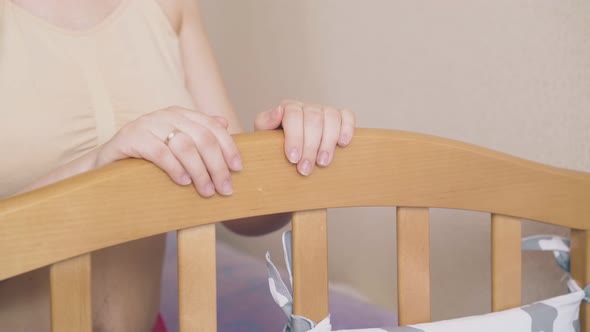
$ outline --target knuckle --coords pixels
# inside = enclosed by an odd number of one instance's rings
[[[322,109],[312,108],[305,108],[304,111],[304,117],[307,118],[311,119],[315,121],[319,120],[321,118],[323,119],[324,116],[322,111],[320,110]]]
[[[308,104],[304,106],[304,110],[307,111],[318,112],[322,112],[323,106],[318,104]]]
[[[131,122],[124,126],[130,125],[128,126],[138,125],[136,124],[143,125],[144,125],[150,122],[152,117],[156,114],[158,114],[158,111],[155,112],[147,113],[140,116],[134,121]]]
[[[212,171],[211,177],[216,184],[217,185],[223,185],[226,180],[231,178],[231,176],[227,168],[219,167],[216,170]]]
[[[208,116],[207,116],[205,121],[205,125],[209,128],[216,131],[224,130],[225,129],[220,122],[215,119],[215,118]]]
[[[306,113],[323,113],[323,108],[325,108],[321,105],[315,104],[308,104],[310,105],[305,105],[303,108]]]
[[[322,125],[324,121],[324,117],[323,113],[319,110],[313,109],[314,110],[310,110],[305,113],[305,118],[309,120],[309,122],[313,125],[318,126]]]
[[[185,114],[183,108],[178,106],[170,106],[160,111],[160,115],[167,116],[165,117],[170,117],[170,119],[177,119]]]
[[[285,112],[291,113],[292,112],[300,112],[302,111],[302,107],[299,105],[292,103],[288,103],[284,105]]]
[[[336,118],[336,117],[339,118],[341,117],[341,113],[336,108],[331,106],[326,106],[328,107],[324,107],[324,113],[327,117]]]
[[[159,111],[168,112],[177,112],[181,110],[183,108],[177,105],[172,105],[167,107]]]
[[[342,130],[339,126],[333,130],[332,130],[325,132],[322,138],[322,142],[321,144],[323,148],[328,148],[333,149],[338,141],[341,134],[342,134]]]
[[[350,135],[354,130],[354,125],[350,124],[343,124],[341,128],[341,135]]]
[[[208,165],[206,175],[203,175],[204,179],[202,180],[205,181],[213,182],[216,186],[221,184],[226,177],[228,176],[229,172],[226,173],[227,170],[224,171],[224,169],[221,163],[214,163],[214,165]]]
[[[193,151],[194,147],[194,144],[187,135],[181,134],[177,134],[176,139],[171,141],[172,146],[173,145],[174,149],[183,154],[187,154]]]
[[[156,160],[160,161],[164,160],[168,157],[169,153],[167,146],[163,145],[157,145],[159,146],[152,147],[150,153],[150,154],[154,160]]]
[[[319,139],[316,139],[312,140],[305,140],[303,145],[304,147],[304,154],[314,153],[314,151],[318,149],[321,143]]]
[[[231,145],[226,149],[226,154],[229,158],[229,160],[236,160],[237,158],[241,158],[241,156],[237,147],[233,141],[232,141]]]
[[[342,125],[342,129],[345,130],[354,130],[354,122],[346,122],[348,123],[343,123]]]
[[[219,143],[219,147],[223,155],[229,158],[230,158],[230,160],[238,156],[238,150],[233,141],[231,140],[227,140],[229,141],[223,141]]]
[[[204,186],[210,183],[211,181],[211,179],[208,173],[204,171],[200,171],[199,173],[195,175],[195,182],[200,186]]]
[[[341,112],[343,116],[347,116],[350,120],[354,122],[356,117],[355,113],[348,109],[342,109]]]
[[[210,148],[218,146],[218,143],[216,138],[209,130],[203,129],[198,132],[196,136],[198,143],[200,148]]]
[[[302,104],[302,102],[298,100],[287,98],[281,100],[281,104],[285,105],[290,104]]]
[[[152,128],[156,126],[161,121],[160,117],[162,116],[162,113],[158,111],[154,111],[156,112],[152,112],[144,114],[139,117],[134,121],[132,123],[136,126],[134,127],[148,128]]]
[[[170,107],[163,108],[156,111],[153,113],[160,114],[166,114],[171,112],[175,109],[174,108],[173,106],[168,106]]]

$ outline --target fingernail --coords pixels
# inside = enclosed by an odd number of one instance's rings
[[[301,164],[300,171],[302,175],[307,176],[311,173],[312,169],[312,165],[310,161],[306,160]]]
[[[288,158],[290,162],[294,164],[299,162],[299,153],[297,148],[291,148],[289,152]]]
[[[210,182],[206,184],[203,190],[203,194],[208,197],[213,195],[215,193],[215,189],[214,185]]]
[[[317,162],[319,166],[323,166],[324,167],[328,165],[329,161],[329,153],[325,151],[321,152],[318,158],[318,160]]]
[[[221,190],[222,190],[221,194],[228,196],[232,194],[233,192],[232,184],[231,180],[227,180],[223,182]]]
[[[242,162],[240,157],[235,157],[232,162],[233,164],[233,170],[238,171],[242,170],[243,166]]]
[[[192,181],[191,177],[187,174],[185,173],[181,176],[180,180],[180,184],[185,186],[190,184]]]
[[[340,137],[339,144],[342,145],[346,145],[350,143],[350,137],[348,135],[344,135]]]

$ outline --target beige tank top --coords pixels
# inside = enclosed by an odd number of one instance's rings
[[[75,31],[60,28],[35,16],[8,0],[0,0],[0,198],[12,194],[61,165],[82,155],[108,140],[121,126],[145,113],[173,105],[194,109],[190,94],[185,87],[178,38],[167,17],[155,0],[123,0],[117,9],[98,25],[89,30]]]

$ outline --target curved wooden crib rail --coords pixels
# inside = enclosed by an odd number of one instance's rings
[[[398,294],[400,324],[430,321],[430,299],[428,207],[489,211],[492,219],[492,285],[493,311],[519,305],[521,289],[520,217],[572,228],[572,268],[574,276],[580,284],[590,284],[590,174],[555,168],[527,161],[475,146],[441,138],[391,130],[359,129],[351,146],[337,152],[333,165],[326,169],[318,169],[309,177],[300,176],[284,157],[282,132],[264,132],[235,135],[244,163],[244,170],[234,176],[234,193],[232,197],[200,198],[192,187],[178,187],[164,173],[148,162],[137,160],[126,160],[26,194],[0,201],[0,280],[51,264],[52,312],[52,331],[91,331],[90,288],[90,252],[109,246],[179,229],[179,250],[180,322],[182,331],[216,331],[215,252],[215,222],[252,216],[297,211],[293,216],[295,313],[319,320],[327,315],[327,266],[326,209],[336,207],[369,206],[397,206]],[[590,312],[584,304],[582,315],[583,330],[590,331]]]

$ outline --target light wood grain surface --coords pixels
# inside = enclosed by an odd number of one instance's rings
[[[329,314],[328,305],[328,255],[327,232],[327,212],[324,210],[302,211],[293,214],[292,226],[293,236],[293,272],[294,314],[306,317],[318,322],[325,318]]]
[[[571,270],[573,278],[575,279],[580,286],[584,287],[590,284],[590,231],[572,230],[571,237]],[[582,301],[580,315],[580,320],[581,332],[590,331],[590,304]]]
[[[179,324],[180,332],[209,332],[217,330],[216,256],[215,235],[215,224],[208,224],[178,231],[178,254]]]
[[[429,224],[429,208],[418,208],[398,207],[397,212],[397,244],[398,266],[397,272],[398,296],[398,312],[400,325],[405,325],[429,322],[431,318],[430,279],[430,260],[429,245],[430,241]]]
[[[52,265],[50,269],[51,313],[51,325],[52,331],[61,332],[92,332],[91,286],[91,254],[85,254]]]
[[[359,129],[351,146],[338,152],[333,164],[325,169],[318,169],[309,177],[300,176],[283,155],[282,132],[262,132],[235,136],[245,164],[243,172],[234,175],[234,196],[228,197],[200,198],[191,187],[178,187],[157,167],[143,160],[126,160],[23,195],[0,201],[0,280],[58,262],[52,269],[54,294],[63,294],[64,280],[72,280],[81,287],[81,296],[85,297],[89,260],[85,253],[121,243],[179,229],[180,283],[187,295],[181,301],[181,314],[189,331],[197,324],[191,321],[192,307],[208,311],[204,315],[215,316],[213,286],[199,301],[192,298],[202,291],[187,280],[198,274],[207,285],[214,285],[214,232],[212,223],[236,218],[293,211],[311,211],[295,214],[294,236],[302,251],[294,254],[301,265],[295,292],[303,301],[296,311],[318,318],[327,313],[326,280],[325,209],[333,207],[374,206],[400,206],[398,231],[400,240],[401,300],[408,294],[418,294],[426,302],[428,279],[427,257],[428,239],[427,207],[463,209],[495,213],[495,242],[512,247],[496,250],[496,274],[500,280],[510,275],[515,259],[505,257],[514,256],[517,235],[515,223],[501,221],[525,218],[573,228],[573,275],[583,284],[589,281],[589,273],[590,183],[590,174],[549,167],[471,145],[435,137],[390,130]],[[421,309],[406,314],[402,305],[403,323],[427,320],[430,312]],[[318,283],[312,282],[316,295],[298,285],[309,281],[311,268],[321,271]],[[411,284],[407,275],[413,268],[419,276],[421,288]],[[79,301],[58,296],[55,303],[66,303]],[[300,257],[312,247],[313,260]],[[418,264],[410,262],[408,257],[417,253]],[[314,243],[305,240],[305,236],[318,237]],[[587,322],[588,309],[583,310],[583,322]],[[209,321],[206,330],[215,325],[215,321]],[[510,281],[513,290],[519,287]],[[414,238],[418,243],[406,242]]]
[[[354,206],[395,206],[451,208],[484,211],[542,221],[577,229],[590,229],[590,175],[541,165],[470,145],[435,137],[398,131],[359,129],[351,146],[338,152],[332,165],[325,169],[318,169],[309,177],[301,177],[283,155],[282,132],[259,132],[235,136],[243,157],[245,169],[234,177],[234,195],[229,197],[200,198],[191,187],[180,188],[170,181],[164,173],[152,164],[141,160],[126,160],[30,193],[0,201],[0,276],[0,280],[64,259],[109,246],[152,235],[228,219],[289,211]]]
[[[492,311],[499,311],[520,306],[522,301],[522,251],[521,247],[522,235],[522,228],[520,219],[505,216],[496,214],[493,214],[491,223],[492,233]]]

